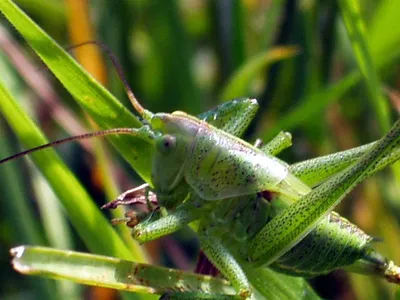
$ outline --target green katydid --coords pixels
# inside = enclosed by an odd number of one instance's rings
[[[169,210],[175,209],[171,214],[154,222],[142,223],[134,227],[134,237],[142,241],[150,240],[169,233],[194,220],[200,220],[200,238],[203,248],[210,259],[232,283],[242,297],[248,297],[251,293],[250,285],[239,263],[249,257],[257,263],[266,260],[268,264],[279,258],[301,240],[344,194],[349,189],[362,178],[377,170],[369,165],[383,161],[382,165],[387,164],[396,159],[387,149],[397,147],[398,126],[394,128],[393,137],[379,142],[370,153],[354,166],[310,193],[310,188],[290,173],[290,167],[285,163],[264,152],[276,149],[270,145],[263,149],[259,149],[233,136],[241,134],[255,113],[256,104],[254,100],[235,101],[221,106],[218,110],[196,118],[181,112],[154,114],[142,108],[128,87],[128,93],[138,113],[150,124],[138,129],[121,128],[73,137],[32,149],[0,161],[0,163],[19,156],[54,145],[73,140],[115,134],[134,134],[154,145],[156,149],[153,166],[153,181],[159,204]],[[239,253],[232,251],[228,241],[222,240],[219,232],[211,232],[206,228],[205,218],[200,218],[203,211],[210,211],[217,215],[228,207],[237,210],[241,205],[257,201],[257,193],[265,191],[275,192],[293,202],[304,196],[297,204],[308,210],[322,204],[319,199],[327,199],[328,205],[319,211],[312,220],[308,215],[308,223],[304,226],[304,220],[299,218],[298,227],[289,227],[285,213],[300,217],[301,213],[295,205],[285,210],[270,222],[262,220],[263,227],[253,231],[251,238],[252,246]],[[266,246],[264,241],[268,238],[280,239],[276,235],[276,223],[288,227],[286,234],[289,238],[283,241],[278,249],[271,255],[262,251]],[[338,194],[332,196],[332,182],[338,184]],[[252,225],[251,220],[246,219],[244,224],[247,228]],[[285,148],[278,139],[278,150]],[[241,105],[245,108],[242,112],[236,108]],[[306,270],[303,275],[312,274]],[[267,245],[278,246],[272,242]],[[224,130],[217,129],[212,123]]]
[[[204,213],[204,210],[208,211],[213,209],[217,206],[221,206],[226,208],[229,207],[233,210],[238,207],[239,202],[243,203],[243,198],[249,205],[256,200],[252,199],[248,195],[244,195],[242,199],[238,198],[229,200],[225,199],[222,201],[210,201],[205,205],[203,210],[202,208],[194,208],[198,213],[192,211],[184,206],[191,206],[195,207],[196,205],[193,206],[193,203],[187,201],[177,208],[174,213],[170,214],[168,217],[159,219],[155,222],[146,223],[140,224],[134,228],[136,232],[143,226],[142,230],[147,231],[146,238],[149,239],[149,233],[151,238],[155,238],[151,234],[153,233],[151,229],[153,225],[160,224],[164,224],[165,228],[167,228],[167,232],[165,234],[172,230],[167,221],[169,218],[179,216],[179,214],[184,217],[178,218],[180,223],[178,227],[173,227],[174,230],[182,226],[190,221],[197,219],[201,219],[198,215]],[[229,111],[234,107],[238,108],[237,107],[238,105],[242,105],[246,107],[246,111],[254,110],[255,101],[242,100],[244,101],[235,101],[224,105],[220,111],[223,111],[227,114],[224,115],[228,116],[230,115],[224,111]],[[367,149],[371,148],[371,146],[361,148],[353,151],[347,152],[344,155],[340,154],[342,159],[344,157],[349,157],[348,163],[349,163],[356,158]],[[217,255],[222,253],[222,254],[226,255],[227,249],[221,248],[222,244],[218,244],[213,245],[210,241],[213,238],[203,239],[203,247],[212,247],[211,252],[215,247],[213,246],[218,245],[219,249],[217,247]],[[77,138],[84,138],[98,135],[107,134],[112,134],[116,132],[129,133],[132,131],[128,128],[124,131],[118,129],[114,130],[108,131],[100,133],[90,134],[84,135]],[[388,154],[380,155],[386,159],[386,164],[396,159],[396,151],[392,155]],[[239,277],[236,284],[240,287],[243,283],[240,281],[246,281],[245,276],[240,277],[235,274],[236,277]],[[224,270],[224,266],[219,266],[217,262],[217,266],[220,267],[222,273],[230,279],[228,273]],[[209,119],[216,111],[212,112],[207,115],[201,116],[204,118]],[[221,209],[216,209],[213,214],[221,214]],[[139,129],[143,132],[147,133],[149,129],[147,126],[145,129]],[[287,135],[284,135],[283,141],[287,144]],[[247,296],[249,292],[245,290],[242,294],[243,296]],[[42,147],[30,150],[27,151],[29,152],[44,148]],[[298,166],[293,167],[293,170],[299,169],[301,165],[296,165]],[[206,253],[212,258],[212,253],[210,256],[210,250],[206,250]],[[74,139],[73,137],[60,142],[68,141]],[[232,204],[228,205],[225,201],[232,201]],[[234,269],[239,269],[241,268],[237,264]],[[205,236],[211,235],[208,231]],[[305,271],[303,275],[307,275],[307,271]],[[218,236],[218,234],[211,233],[215,236]],[[282,146],[277,148],[279,149],[285,147]],[[202,199],[197,198],[198,202]],[[383,167],[383,163],[382,165],[377,167]],[[307,174],[307,172],[299,172],[303,173]],[[229,218],[225,221],[229,222]],[[245,226],[249,226],[252,224],[248,224]],[[273,150],[277,147],[272,147]],[[215,119],[220,120],[219,117]],[[343,219],[339,221],[344,222]],[[179,115],[183,115],[180,112]],[[8,160],[6,159],[0,162]],[[193,194],[194,197],[197,194]],[[248,219],[247,222],[251,222]],[[315,274],[319,274],[316,271]],[[282,138],[280,137],[278,141]],[[309,164],[311,163],[307,163],[305,165]],[[255,195],[257,193],[252,193]],[[238,272],[237,270],[233,272]],[[343,159],[340,160],[343,162]],[[263,210],[260,211],[263,213]],[[204,219],[200,221],[204,221]],[[229,246],[226,248],[230,248]],[[225,268],[227,267],[225,264]],[[331,267],[334,268],[334,266]]]
[[[295,247],[287,255],[283,255],[272,267],[290,274],[305,276],[313,276],[326,273],[340,267],[350,265],[350,269],[364,273],[376,273],[386,277],[389,281],[399,282],[399,269],[372,250],[370,246],[371,238],[354,225],[332,213],[305,239]],[[249,197],[243,199],[227,199],[216,204],[211,209],[197,210],[197,214],[188,208],[187,214],[183,213],[185,204],[181,206],[181,209],[165,218],[149,224],[145,223],[135,227],[134,234],[141,237],[142,241],[153,238],[152,233],[157,237],[163,233],[168,233],[166,228],[172,228],[176,229],[186,223],[189,217],[193,220],[200,215],[204,216],[200,222],[200,237],[203,247],[212,247],[206,252],[213,262],[220,268],[225,276],[230,272],[238,274],[237,282],[246,277],[241,274],[238,266],[232,263],[232,255],[239,257],[243,254],[237,252],[241,245],[245,245],[245,251],[255,234],[243,237],[243,232],[252,227],[251,220],[257,219],[266,220],[266,210],[259,209],[259,217],[254,217],[257,212],[251,209],[256,200]],[[306,179],[312,173],[314,165],[319,165],[326,176],[352,163],[375,145],[371,144],[348,151],[294,165],[291,169],[299,175],[304,175]],[[236,212],[244,215],[246,204],[251,213],[251,217],[240,221],[242,228],[237,230],[242,232],[242,240],[235,244],[234,233],[235,225],[228,225],[236,219]],[[383,155],[384,159],[380,160],[365,176],[369,175],[390,163],[398,159],[399,152],[397,150]],[[334,260],[323,260],[317,253],[325,247],[329,247]],[[338,182],[336,177],[324,185],[331,186],[332,182]],[[344,174],[353,173],[352,169],[348,169]],[[306,261],[302,260],[306,254],[310,254]],[[258,229],[252,229],[257,233],[261,227],[258,223]],[[364,166],[364,162],[360,161],[357,166]],[[244,287],[246,284],[244,279],[241,283]],[[205,212],[212,213],[211,217]],[[217,253],[212,252],[216,247]]]
[[[293,275],[312,276],[329,272],[340,267],[346,267],[351,270],[363,273],[374,273],[385,277],[390,281],[399,283],[399,269],[392,262],[388,262],[371,248],[370,244],[373,239],[351,223],[333,213],[320,222],[317,226],[307,237],[285,255],[284,252],[279,253],[277,262],[271,266],[276,269]],[[238,286],[246,287],[248,283],[239,266],[232,261],[240,260],[242,266],[246,263],[243,259],[243,253],[237,250],[244,247],[244,252],[248,251],[248,244],[254,241],[267,219],[267,209],[259,207],[255,211],[254,204],[258,201],[257,196],[253,197],[239,197],[218,202],[211,208],[198,209],[198,214],[207,216],[201,218],[199,233],[203,249],[211,259],[232,282],[233,272]],[[319,189],[332,188],[341,189],[333,184],[339,182],[342,187],[340,194],[356,181],[361,180],[353,170],[367,169],[362,177],[370,175],[386,165],[398,159],[399,151],[389,151],[398,143],[399,125],[398,122],[392,130],[392,135],[374,145],[363,146],[355,149],[295,165],[291,168],[300,175],[310,176],[314,164],[319,164],[326,176],[355,161],[374,146],[377,150],[386,143],[392,145],[387,152],[383,152],[379,155],[373,151],[351,168],[324,183]],[[188,220],[182,217],[182,211],[172,214],[165,218],[143,226],[139,225],[135,228],[140,232],[147,231],[147,237],[162,228],[168,227],[172,224],[183,225],[178,221]],[[377,163],[368,169],[365,163],[365,159],[372,156]],[[313,198],[314,192],[298,202],[303,203]],[[326,193],[317,193],[321,198],[326,197]],[[262,247],[268,246],[263,243],[264,236],[261,240]],[[311,208],[307,205],[303,207],[306,211]],[[326,162],[330,162],[330,172],[327,166]],[[249,229],[253,226],[253,233],[249,233]],[[353,181],[347,181],[351,174]],[[338,196],[329,200],[337,201]],[[255,224],[257,219],[262,224]],[[329,260],[325,254],[331,255]],[[277,220],[283,216],[278,216]],[[270,245],[274,243],[270,240]]]

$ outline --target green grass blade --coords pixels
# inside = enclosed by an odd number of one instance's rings
[[[0,167],[0,177],[2,180],[0,186],[0,193],[2,197],[0,208],[7,218],[3,221],[5,225],[8,221],[13,227],[13,243],[45,244],[45,240],[42,234],[41,229],[38,223],[35,219],[34,208],[26,196],[21,187],[21,177],[14,164],[11,164]],[[40,280],[31,280],[27,282],[27,287],[35,289],[34,295],[43,299],[51,299],[54,297],[55,285],[47,280],[38,279]],[[0,127],[1,144],[0,151],[0,157],[5,157],[12,154],[11,148],[8,142],[4,137],[3,123]]]
[[[111,165],[111,158],[105,149],[103,141],[96,140],[94,144],[94,148],[96,159],[102,178],[102,183],[104,187],[104,191],[106,196],[106,202],[110,201],[115,200],[116,196],[122,193],[117,187],[114,176],[108,176],[113,173]],[[123,241],[127,245],[128,249],[134,253],[142,253],[144,261],[148,261],[147,254],[143,252],[140,245],[132,238],[131,233],[131,229],[126,226],[117,226],[116,228]],[[124,218],[124,210],[112,210],[111,213],[112,218]]]
[[[158,62],[156,69],[152,69],[161,76],[158,79],[160,83],[157,90],[153,88],[152,93],[157,92],[157,105],[159,110],[164,111],[176,110],[177,109],[191,113],[202,111],[203,105],[201,95],[193,77],[191,63],[192,51],[191,42],[180,17],[179,4],[174,1],[149,1],[148,13],[149,33],[151,40],[152,51],[156,58],[150,57],[149,60],[153,63]],[[154,72],[151,72],[150,77],[148,82],[152,82],[154,77]],[[144,92],[149,95],[149,90]],[[176,72],[171,73],[172,69]]]
[[[53,149],[48,149],[34,154],[33,153],[32,158],[43,174],[62,203],[72,223],[90,250],[96,253],[100,253],[124,258],[141,260],[141,257],[130,253],[108,221],[100,212],[89,196],[58,156]],[[35,125],[26,115],[21,108],[14,100],[1,81],[0,84],[0,109],[11,126],[23,142],[26,147],[30,148],[47,142],[39,130]]]
[[[292,57],[298,53],[298,49],[295,47],[286,46],[288,47],[277,47],[270,50],[264,53],[262,53],[250,59],[232,75],[228,82],[225,86],[221,94],[220,100],[228,100],[240,97],[244,97],[248,96],[249,90],[249,85],[252,79],[271,64],[278,61],[286,59]]]
[[[58,199],[46,182],[44,178],[35,170],[32,175],[33,179],[33,191],[37,200],[39,213],[41,217],[44,229],[50,246],[52,247],[64,249],[70,249],[74,248],[71,231],[65,213],[62,208]]]
[[[32,175],[33,178],[32,183],[33,191],[37,200],[38,207],[40,216],[47,239],[49,243],[49,246],[62,249],[73,249],[74,247],[72,231],[69,225],[67,217],[57,197],[56,197],[44,178],[35,169]],[[76,285],[71,282],[61,281],[55,282],[56,288],[56,292],[52,298],[56,297],[60,299],[78,299],[80,292],[79,286]]]
[[[370,96],[369,98],[379,121],[382,133],[388,130],[390,126],[389,109],[388,104],[382,96],[380,89],[380,85],[373,59],[372,58],[367,40],[366,28],[363,22],[359,7],[359,1],[355,0],[343,0],[339,1],[344,22],[346,26],[347,32],[350,39],[354,54],[360,70],[366,84]]]
[[[82,68],[56,43],[13,3],[9,0],[0,1],[0,9],[2,12],[24,37],[30,45],[37,53],[49,68],[73,96],[82,107],[102,129],[122,127],[140,127],[142,124],[103,87],[98,83]],[[109,138],[125,158],[145,180],[150,181],[150,161],[152,150],[151,146],[140,139],[129,136]]]
[[[371,49],[372,56],[376,63],[386,55],[391,49],[399,51],[398,46],[400,42],[400,26],[398,26],[398,13],[400,10],[400,1],[385,0],[379,2],[379,6],[369,27],[369,44]]]
[[[40,2],[40,5],[38,5],[38,1],[26,0],[18,0],[14,1],[24,10],[27,10],[31,12],[36,20],[43,23],[51,24],[52,28],[52,32],[56,33],[63,29],[63,26],[65,26],[66,20],[66,15],[64,5],[62,2],[54,1],[50,1]]]
[[[246,56],[246,48],[245,33],[244,31],[246,18],[244,18],[245,14],[244,4],[240,1],[234,1],[230,3],[231,7],[229,12],[231,20],[229,28],[230,33],[231,37],[230,41],[231,43],[229,49],[232,58],[231,63],[232,68],[235,69],[239,66],[242,65],[245,60]],[[223,11],[226,6],[221,5]]]
[[[23,274],[38,275],[59,279],[65,279],[72,280],[78,283],[111,288],[128,291],[145,293],[162,294],[172,290],[187,291],[193,291],[233,295],[235,291],[226,280],[219,279],[212,277],[144,264],[142,264],[110,257],[41,247],[20,246],[10,250],[14,258],[12,262],[15,269]]]

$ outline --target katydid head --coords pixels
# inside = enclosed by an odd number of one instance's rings
[[[153,115],[150,120],[151,127],[156,132],[155,143],[156,150],[153,158],[152,175],[152,181],[159,191],[167,193],[173,190],[183,178],[184,163],[191,146],[193,142],[199,127],[198,120],[183,113],[177,112],[171,114],[165,113],[158,113]]]

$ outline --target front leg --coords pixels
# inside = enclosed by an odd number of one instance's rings
[[[133,238],[139,242],[144,243],[165,236],[181,229],[190,223],[198,219],[208,211],[207,207],[196,208],[191,202],[189,198],[189,203],[185,203],[181,205],[173,212],[154,221],[144,222],[139,223],[133,228],[132,233]]]
[[[191,193],[183,204],[179,205],[175,210],[171,212],[167,211],[164,207],[160,207],[161,217],[152,221],[148,214],[145,216],[138,215],[134,210],[129,211],[125,214],[127,218],[116,219],[117,223],[125,222],[128,226],[133,228],[132,233],[133,238],[139,242],[144,243],[172,233],[181,229],[190,223],[198,219],[208,213],[209,209],[210,209],[206,202],[195,194]],[[142,203],[146,200],[140,199],[135,200],[133,198],[126,201],[132,203]],[[150,211],[151,215],[154,211]]]
[[[127,205],[142,204],[146,204],[151,212],[153,210],[151,205],[157,205],[157,198],[155,194],[150,190],[149,184],[146,183],[132,189],[126,191],[119,195],[116,199],[112,201],[107,203],[100,208],[103,209],[114,209],[121,205],[125,206]]]

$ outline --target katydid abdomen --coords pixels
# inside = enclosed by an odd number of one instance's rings
[[[332,270],[347,266],[352,264],[366,256],[372,249],[370,246],[373,239],[358,227],[336,213],[331,213],[318,224],[307,236],[275,262],[272,266],[275,269],[292,275],[305,276],[315,276],[331,272]]]

